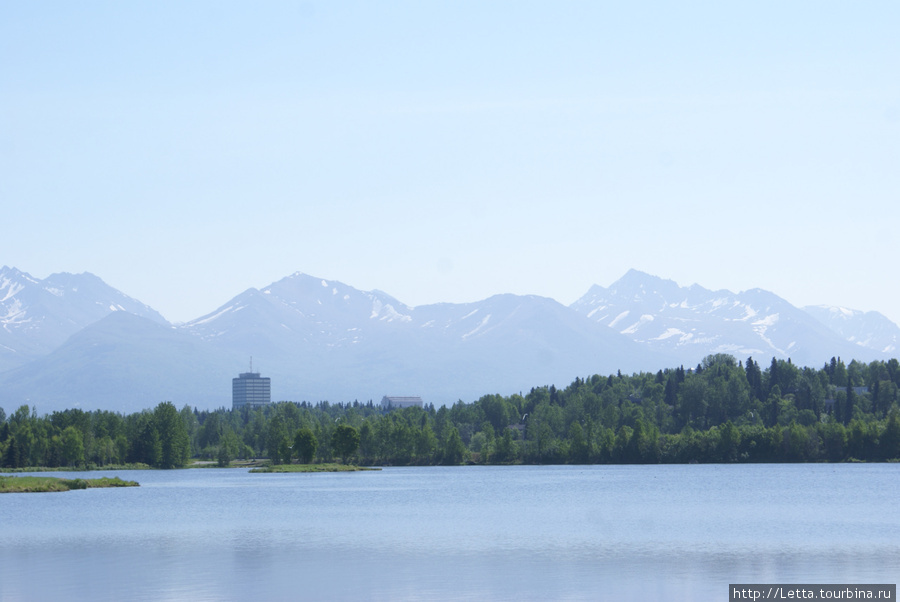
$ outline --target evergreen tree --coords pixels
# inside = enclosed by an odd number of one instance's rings
[[[774,426],[778,424],[779,419],[780,407],[782,402],[781,393],[781,388],[776,384],[771,390],[766,402],[766,426]]]
[[[853,413],[856,400],[855,399],[855,393],[852,386],[849,381],[846,388],[846,397],[845,406],[842,411],[843,421],[846,426],[853,419]]]
[[[19,468],[24,466],[24,464],[21,451],[20,446],[14,435],[10,439],[2,458],[2,466],[8,468]]]
[[[134,433],[131,438],[131,445],[128,461],[147,464],[154,467],[159,466],[162,453],[158,427],[150,412],[146,411],[137,416],[134,427]]]
[[[154,412],[154,418],[159,436],[160,454],[157,466],[161,468],[174,468],[184,466],[190,456],[190,441],[184,421],[172,402],[167,401],[159,404]]]
[[[900,459],[900,413],[893,411],[888,419],[883,432],[879,440],[880,445],[883,447],[882,455],[882,459],[889,460]]]
[[[670,374],[666,380],[664,394],[664,400],[667,405],[671,407],[675,406],[677,399],[677,384],[678,386],[677,374]]]
[[[758,364],[753,360],[752,356],[747,358],[745,369],[745,373],[748,384],[750,388],[750,392],[752,397],[760,401],[764,401],[764,396],[762,374]]]

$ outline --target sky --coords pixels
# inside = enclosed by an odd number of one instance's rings
[[[680,283],[736,292],[759,287],[798,305],[825,304],[879,312],[900,323],[897,235],[900,213],[900,8],[897,2],[584,2],[552,1],[356,2],[46,2],[0,2],[0,262],[42,278],[57,272],[90,272],[178,323],[201,317],[248,288],[265,286],[298,271],[365,290],[380,289],[408,305],[477,301],[499,293],[542,295],[570,305],[594,284],[608,286],[632,268]]]

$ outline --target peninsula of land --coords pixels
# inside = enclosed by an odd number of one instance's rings
[[[116,487],[137,487],[139,483],[132,481],[125,481],[117,477],[110,478],[106,477],[94,479],[67,479],[56,477],[32,476],[0,476],[0,493],[58,492],[79,489]]]

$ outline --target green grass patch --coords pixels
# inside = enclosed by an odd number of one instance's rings
[[[129,487],[140,486],[136,481],[125,481],[117,477],[110,478],[106,477],[95,479],[67,479],[56,477],[28,476],[0,476],[0,493],[51,492],[68,491],[76,489],[120,487]]]
[[[249,472],[268,473],[302,473],[325,472],[343,472],[362,471],[381,470],[380,468],[362,467],[352,465],[328,463],[322,464],[298,464],[274,465],[256,468],[251,469]]]
[[[185,467],[190,468],[249,468],[269,466],[270,461],[265,459],[231,460],[227,466],[220,466],[218,462],[214,460],[199,460],[195,459],[189,461]]]

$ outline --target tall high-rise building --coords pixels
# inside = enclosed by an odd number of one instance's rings
[[[232,379],[233,387],[233,409],[238,409],[242,407],[248,406],[252,408],[259,407],[270,403],[271,399],[270,377],[260,377],[260,373],[256,372],[252,372],[252,363],[251,365],[251,372],[240,373],[238,378]]]

